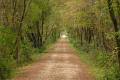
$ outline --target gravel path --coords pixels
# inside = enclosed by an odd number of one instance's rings
[[[40,58],[37,62],[33,63],[30,67],[24,70],[22,74],[15,78],[14,80],[94,80],[89,74],[87,71],[88,67],[85,66],[82,62],[77,55],[68,44],[66,40],[67,39],[62,38],[59,42],[55,44],[53,48],[47,53],[40,57]]]

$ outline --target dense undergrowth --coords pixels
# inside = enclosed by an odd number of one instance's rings
[[[29,41],[25,41],[27,42],[25,44],[21,44],[19,55],[20,58],[16,61],[17,60],[15,60],[13,55],[9,55],[6,53],[2,54],[0,57],[0,80],[5,80],[9,78],[9,79],[15,77],[13,76],[19,75],[19,69],[21,69],[26,66],[27,66],[35,61],[41,56],[45,53],[50,49],[51,49],[53,43],[54,44],[57,40],[57,39],[55,40],[51,40],[51,41],[49,40],[45,45],[40,48],[35,48],[30,45]]]
[[[55,1],[53,0],[12,0],[0,0],[0,80],[4,80],[9,79],[15,76],[18,72],[18,68],[20,68],[32,63],[37,59],[47,50],[53,45],[50,44],[53,44],[59,39],[62,27],[60,25],[62,21],[61,20],[60,14],[58,10],[57,12],[58,7]]]
[[[120,80],[120,14],[120,1],[118,0],[76,0],[71,0],[66,2],[64,6],[65,7],[63,11],[65,13],[64,18],[65,24],[65,28],[68,36],[72,42],[71,42],[76,49],[77,47],[77,50],[80,56],[89,64],[94,64],[93,70],[92,73],[98,80]],[[71,14],[68,14],[69,13]],[[93,63],[90,63],[91,62]]]
[[[101,50],[102,49],[94,49],[91,43],[90,45],[85,44],[82,46],[78,44],[80,44],[79,42],[72,39],[68,39],[68,41],[70,44],[70,45],[74,50],[75,51],[79,54],[77,55],[81,57],[80,58],[82,61],[90,66],[89,70],[88,70],[90,74],[94,77],[95,77],[96,80],[120,80],[120,73],[118,69],[118,63],[117,65],[118,60],[116,58],[117,55],[115,51],[112,52],[112,55],[110,55],[106,52]],[[89,46],[89,50],[90,51],[86,52],[86,48],[87,50]]]

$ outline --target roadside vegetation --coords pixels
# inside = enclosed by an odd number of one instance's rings
[[[92,66],[91,69],[93,76],[94,76],[98,79],[96,80],[120,80],[120,39],[120,30],[119,32],[120,24],[120,1],[118,0],[80,0],[76,1],[72,0],[72,1],[66,3],[66,8],[64,12],[65,14],[66,12],[66,16],[64,20],[66,21],[65,27],[68,34],[70,43],[72,43],[76,51],[77,48],[78,55],[82,58],[81,59],[84,61],[91,66]],[[67,16],[68,15],[70,16]]]
[[[20,67],[25,66],[33,62],[41,53],[47,49],[48,49],[48,45],[52,44],[57,41],[60,36],[61,28],[59,27],[61,22],[60,15],[58,11],[57,10],[58,8],[56,4],[53,0],[11,0],[0,0],[0,80],[5,80],[14,76],[16,72],[16,68],[17,69]],[[49,48],[51,47],[50,45]],[[58,21],[59,19],[59,23]]]

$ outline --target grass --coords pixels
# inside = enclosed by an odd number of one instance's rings
[[[96,62],[97,64],[96,60],[93,59],[95,58],[93,54],[90,53],[90,54],[83,51],[78,50],[80,49],[75,48],[72,42],[68,39],[67,40],[72,49],[77,53],[80,58],[85,64],[89,66],[88,72],[97,80],[103,80],[103,78],[105,74],[103,69],[102,69],[98,66],[97,66]]]
[[[52,48],[53,48],[53,45],[57,42],[59,41],[57,39],[57,41],[44,47],[43,47],[40,49],[35,49],[35,54],[32,56],[33,62],[27,64],[29,65],[22,66],[17,68],[17,69],[13,77],[14,78],[20,75],[24,69],[25,69],[29,68],[31,64],[37,61],[40,57],[41,56],[42,56],[46,53]]]
[[[47,46],[44,48],[45,49],[41,51],[43,52],[38,52],[42,50],[41,49],[37,51],[37,53],[33,55],[33,60],[35,61],[41,57],[39,56],[42,56],[46,53],[52,48],[54,44],[51,44]]]

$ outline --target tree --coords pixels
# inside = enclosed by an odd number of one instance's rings
[[[113,3],[111,0],[107,0],[109,11],[111,19],[114,25],[114,29],[116,33],[117,33],[119,32],[119,30],[118,25],[119,27],[117,20],[115,16],[115,12],[112,6],[112,2]],[[118,51],[118,55],[119,65],[119,69],[120,67],[120,39],[118,34],[117,34],[115,36],[115,37],[117,45]]]

